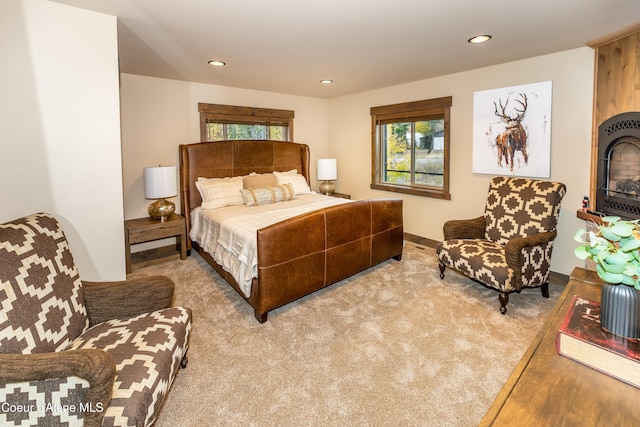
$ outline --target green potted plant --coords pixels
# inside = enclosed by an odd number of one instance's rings
[[[612,333],[629,338],[640,338],[640,229],[639,220],[624,220],[616,216],[607,216],[602,218],[602,224],[597,225],[597,230],[591,231],[579,229],[574,239],[582,244],[575,249],[576,256],[581,260],[590,259],[594,261],[597,274],[605,282],[602,289],[601,308],[601,326]]]

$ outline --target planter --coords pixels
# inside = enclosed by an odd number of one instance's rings
[[[601,326],[608,331],[616,335],[628,338],[640,339],[640,292],[631,286],[621,285],[614,285],[605,283],[602,285],[601,304]]]

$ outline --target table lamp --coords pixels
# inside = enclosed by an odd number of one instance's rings
[[[148,211],[151,218],[157,219],[163,221],[174,213],[175,209],[175,204],[165,199],[177,196],[176,173],[176,166],[158,166],[156,167],[144,167],[144,187],[146,199],[158,199],[148,207]]]
[[[336,159],[318,159],[317,166],[317,176],[318,180],[324,181],[320,184],[319,189],[321,193],[327,195],[331,195],[335,190],[335,184],[331,181],[337,179],[337,164]]]

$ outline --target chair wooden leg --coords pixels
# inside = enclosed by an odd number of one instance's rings
[[[439,262],[440,278],[443,279],[444,279],[444,274],[446,267],[447,266]]]
[[[504,292],[499,292],[499,300],[501,305],[500,310],[501,314],[506,314],[507,310],[506,306],[507,306],[509,299],[509,294]]]
[[[549,282],[542,284],[541,289],[542,294],[544,298],[548,298],[550,297],[549,290]]]
[[[188,362],[188,358],[186,353],[185,353],[180,363],[180,368],[185,369],[187,366]]]

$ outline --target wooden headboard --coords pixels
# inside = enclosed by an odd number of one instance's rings
[[[180,162],[180,193],[181,209],[187,223],[187,234],[190,230],[190,212],[202,203],[201,197],[195,185],[197,177],[214,178],[220,178],[246,175],[252,173],[267,173],[275,171],[285,171],[297,169],[299,174],[303,175],[310,185],[309,169],[310,163],[309,147],[305,144],[289,142],[265,140],[233,140],[184,144],[179,146]]]

